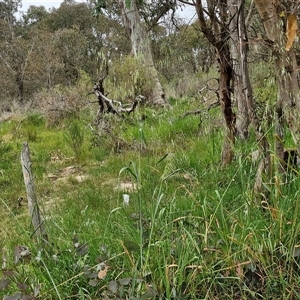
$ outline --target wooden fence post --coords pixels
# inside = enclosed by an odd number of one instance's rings
[[[45,228],[41,217],[40,212],[37,201],[31,168],[31,166],[29,146],[27,142],[24,142],[21,154],[21,161],[24,180],[28,202],[29,212],[32,222],[34,228],[34,232],[33,234],[37,236],[38,241],[46,241],[48,240]]]

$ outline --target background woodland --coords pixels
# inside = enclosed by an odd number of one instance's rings
[[[22,11],[21,1],[1,0],[0,7],[0,196],[1,211],[0,246],[2,257],[0,295],[7,299],[300,299],[299,269],[300,245],[299,170],[300,137],[299,64],[300,47],[298,39],[299,1],[223,0],[214,1],[184,0],[145,1],[141,0],[97,0],[82,2],[66,0],[56,9],[47,10],[42,6],[30,6],[27,11]],[[20,159],[22,145],[29,145],[37,201],[41,214],[41,225],[32,224],[22,174]],[[180,18],[178,13],[184,6],[193,9],[195,13],[193,20]]]

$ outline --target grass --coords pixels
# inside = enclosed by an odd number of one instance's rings
[[[236,159],[228,167],[222,167],[220,161],[222,131],[217,125],[222,122],[217,108],[203,117],[199,126],[199,116],[180,117],[184,112],[196,108],[196,102],[183,99],[174,103],[172,111],[140,108],[134,115],[123,120],[111,118],[109,134],[95,136],[90,129],[88,113],[50,127],[40,114],[31,114],[21,119],[11,120],[1,124],[0,154],[1,218],[3,226],[0,231],[0,246],[3,258],[2,277],[0,284],[0,296],[15,295],[29,295],[33,299],[298,299],[300,291],[299,276],[299,210],[298,197],[299,177],[291,173],[288,185],[277,185],[276,174],[267,187],[269,191],[268,198],[261,202],[252,192],[257,167],[249,160],[249,155],[256,147],[254,139],[236,144]],[[19,159],[24,140],[29,140],[36,190],[49,238],[49,244],[42,249],[32,238],[33,231],[27,211],[26,201],[19,207],[17,199],[21,197],[26,198]],[[20,245],[29,249],[30,255],[15,257]],[[129,196],[129,204],[124,203],[123,196],[126,192]],[[66,170],[73,172],[65,174]]]

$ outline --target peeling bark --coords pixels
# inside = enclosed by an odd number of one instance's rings
[[[255,0],[256,7],[262,20],[268,38],[272,43],[272,51],[273,55],[276,81],[278,86],[277,101],[275,108],[276,115],[275,138],[275,165],[279,173],[285,172],[284,153],[284,126],[287,124],[293,137],[294,143],[298,148],[298,154],[300,149],[299,115],[300,105],[299,100],[300,94],[298,78],[298,69],[294,48],[286,52],[286,37],[285,32],[287,17],[287,12],[285,12],[285,7],[280,4],[285,1],[272,0],[274,1]],[[290,11],[294,10],[292,7]]]
[[[205,15],[203,6],[201,0],[194,1],[195,3],[199,22],[202,31],[208,40],[215,48],[218,56],[219,72],[219,82],[218,95],[224,117],[225,129],[225,134],[222,152],[222,164],[225,165],[230,163],[234,157],[233,146],[235,142],[236,124],[236,117],[232,108],[232,101],[231,97],[233,77],[232,62],[230,52],[228,31],[229,33],[228,22],[228,10],[227,1],[223,0],[218,2],[212,1],[207,2],[208,6],[209,22]],[[216,11],[217,9],[220,13],[219,19],[217,20]]]
[[[249,77],[247,58],[248,46],[245,24],[244,11],[244,0],[229,0],[228,3],[230,14],[230,24],[229,24],[231,39],[231,52],[233,63],[234,83],[233,87],[234,89],[234,93],[237,103],[237,113],[236,124],[237,136],[243,139],[247,139],[249,135],[250,116],[250,112],[254,110],[253,107],[252,90]]]

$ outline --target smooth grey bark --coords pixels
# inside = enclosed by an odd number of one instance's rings
[[[136,0],[131,0],[130,5],[126,5],[125,0],[118,0],[118,4],[122,15],[122,19],[128,35],[131,41],[133,56],[141,58],[144,62],[144,67],[148,69],[149,78],[153,80],[154,85],[149,101],[151,104],[158,105],[163,105],[167,104],[165,97],[159,78],[158,73],[154,65],[152,54],[150,41],[147,29],[145,25],[141,20],[141,17],[137,5]]]

